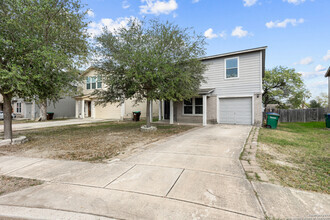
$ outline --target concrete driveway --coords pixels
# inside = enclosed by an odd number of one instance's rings
[[[239,161],[239,156],[251,127],[243,126],[216,125],[197,129],[169,139],[165,141],[157,142],[148,150],[121,161],[114,162],[107,164],[93,164],[81,162],[31,158],[0,157],[0,174],[45,180],[45,184],[5,195],[0,198],[0,213],[5,216],[55,218],[56,215],[47,214],[57,210],[56,214],[66,218],[76,218],[76,215],[85,215],[86,219],[112,218],[121,219],[246,219],[263,218],[264,214],[251,184],[246,178]]]

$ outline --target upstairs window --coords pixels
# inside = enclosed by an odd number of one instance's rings
[[[184,104],[183,114],[192,115],[198,115],[203,114],[203,98],[191,98],[193,99],[185,100],[183,104]]]
[[[234,78],[238,78],[239,73],[238,68],[238,58],[228,58],[230,59],[225,59],[225,68],[226,74],[225,72],[226,79]]]
[[[102,88],[102,78],[103,77],[99,76],[97,78],[97,88]]]
[[[102,80],[101,76],[88,76],[86,79],[86,88],[87,90],[91,89],[102,88]]]
[[[91,78],[92,83],[91,81],[92,86],[92,89],[96,89],[96,77],[94,76],[92,77]]]
[[[91,87],[90,82],[91,81],[90,77],[87,77],[86,82],[86,88],[88,91]]]

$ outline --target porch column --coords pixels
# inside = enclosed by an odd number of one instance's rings
[[[121,120],[124,120],[126,109],[125,103],[124,101],[121,105]]]
[[[85,101],[83,100],[81,100],[81,118],[84,118],[85,116]]]
[[[91,101],[91,118],[94,119],[95,119],[95,101]]]
[[[150,103],[150,122],[153,122],[153,100],[151,100]]]
[[[162,120],[165,120],[165,102],[166,101],[162,100]]]
[[[173,102],[174,101],[170,100],[170,124],[173,124],[174,123],[173,112]]]
[[[35,115],[36,110],[36,106],[34,105],[36,105],[35,100],[32,101],[31,112],[31,120],[35,120],[35,119],[36,113]]]
[[[75,118],[78,118],[79,116],[79,101],[77,100],[75,100]]]
[[[206,126],[207,124],[207,96],[205,95],[203,95],[203,126]]]
[[[159,121],[162,120],[162,102],[163,101],[159,100],[159,118],[158,116]]]

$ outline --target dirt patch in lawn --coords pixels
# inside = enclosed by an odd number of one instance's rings
[[[141,132],[140,128],[145,122],[103,122],[94,124],[82,125],[75,125],[41,129],[19,132],[19,135],[25,135],[30,141],[24,144],[15,146],[5,146],[0,148],[0,154],[31,157],[37,157],[59,159],[102,162],[113,159],[125,157],[142,148],[147,144],[151,143],[170,136],[176,134],[187,131],[195,126],[173,125],[157,125],[157,131],[153,132]]]
[[[2,195],[20,190],[33,186],[39,185],[43,183],[42,181],[31,179],[22,178],[12,177],[0,175],[0,195]]]
[[[324,122],[311,122],[307,123],[281,123],[277,130],[267,129],[264,128],[260,129],[258,141],[257,161],[266,172],[271,176],[270,180],[275,183],[304,190],[308,190],[326,193],[330,193],[329,181],[330,177],[330,132],[323,127],[325,127]]]

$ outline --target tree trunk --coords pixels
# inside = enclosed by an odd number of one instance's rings
[[[40,115],[41,121],[46,121],[47,119],[47,100],[45,101],[41,101],[40,106]]]
[[[4,139],[12,139],[12,108],[11,103],[12,95],[10,94],[3,94],[4,104]]]
[[[148,98],[147,100],[147,107],[146,114],[147,126],[148,128],[151,127],[150,116],[150,104],[151,102]]]

